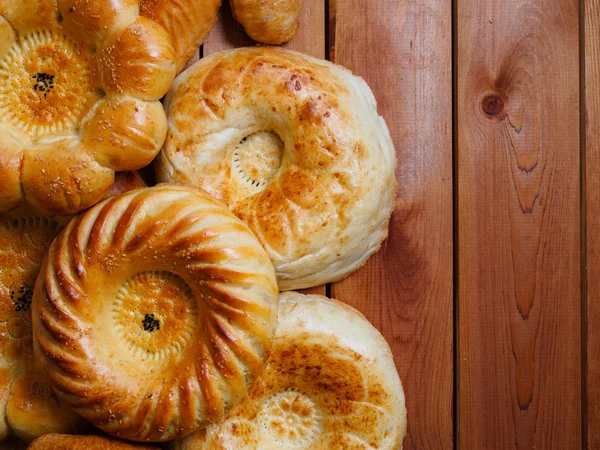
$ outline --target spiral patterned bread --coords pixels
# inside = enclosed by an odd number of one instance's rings
[[[265,44],[282,44],[292,39],[295,35],[299,26],[298,18],[302,4],[302,0],[263,0],[258,2],[254,0],[231,0],[231,7],[233,15],[243,28],[247,35],[255,41]]]
[[[379,332],[356,310],[338,301],[319,296],[285,292],[280,297],[279,321],[270,356],[264,371],[250,389],[248,395],[222,422],[210,426],[172,444],[171,448],[177,450],[230,450],[237,449],[286,450],[319,450],[364,449],[399,450],[406,431],[406,413],[404,395],[389,346]]]
[[[47,372],[59,398],[93,424],[111,435],[136,441],[164,441],[183,436],[218,419],[246,394],[247,387],[262,369],[275,327],[278,293],[273,266],[263,248],[248,228],[221,203],[200,190],[176,185],[160,185],[153,188],[132,191],[105,201],[70,221],[52,245],[35,287],[32,310],[35,354],[39,365]]]
[[[221,0],[140,0],[140,14],[154,20],[158,23],[172,36],[175,50],[177,74],[181,71],[199,48],[215,24],[218,10],[221,4]]]
[[[58,399],[47,377],[37,367],[33,353],[33,347],[30,305],[35,281],[38,275],[43,257],[53,240],[59,233],[67,219],[40,215],[26,206],[7,214],[0,214],[0,442],[11,431],[27,442],[46,433],[84,432],[89,428],[80,417]],[[136,172],[119,172],[106,196],[146,185]]]
[[[29,202],[41,213],[55,215],[69,215],[87,208],[99,201],[112,183],[115,171],[135,170],[149,164],[164,143],[167,126],[165,113],[159,100],[167,91],[175,75],[175,56],[171,36],[154,21],[139,15],[139,0],[0,0],[0,214]]]
[[[396,183],[394,171],[396,162],[395,152],[385,121],[378,115],[373,94],[365,82],[339,66],[294,52],[273,47],[257,47],[221,52],[203,59],[177,78],[167,98],[169,129],[165,146],[156,161],[157,178],[161,181],[178,181],[198,186],[226,202],[257,236],[273,260],[281,290],[301,289],[339,280],[361,266],[379,247],[387,235],[387,227],[394,205]]]

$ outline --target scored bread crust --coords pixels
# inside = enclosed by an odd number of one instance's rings
[[[222,422],[210,426],[172,444],[174,450],[284,449],[305,450],[335,450],[345,448],[376,448],[382,450],[399,450],[406,431],[406,414],[404,394],[390,348],[379,332],[356,310],[340,302],[320,296],[286,292],[281,294],[278,325],[271,352],[264,371],[250,389],[246,398],[228,414]]]
[[[245,395],[247,387],[262,369],[275,327],[278,293],[273,267],[267,255],[249,229],[222,204],[201,190],[177,185],[160,185],[155,187],[131,191],[103,202],[71,220],[52,244],[35,286],[32,309],[35,353],[39,365],[48,374],[59,398],[94,425],[111,435],[135,441],[164,441],[183,436],[218,419]]]
[[[339,280],[360,267],[380,246],[386,237],[397,186],[395,175],[396,155],[386,123],[377,113],[376,102],[370,89],[363,80],[342,67],[291,51],[273,47],[240,48],[215,54],[201,60],[177,78],[166,99],[169,127],[165,145],[155,162],[158,181],[177,181],[199,186],[226,203],[255,233],[273,260],[281,290],[301,289]]]
[[[33,350],[30,303],[34,284],[40,269],[43,257],[53,240],[67,222],[68,218],[39,215],[29,207],[22,207],[7,214],[0,214],[0,441],[11,431],[25,441],[29,441],[46,433],[82,433],[90,428],[88,424],[63,403],[59,401],[46,375],[40,371],[35,361]],[[106,194],[106,198],[131,189],[146,186],[137,172],[118,172],[115,178],[115,182]]]
[[[27,450],[158,450],[158,447],[126,442],[103,436],[82,436],[54,434],[47,434],[37,439],[31,443]]]
[[[248,36],[259,43],[275,45],[284,43],[290,41],[295,35],[299,26],[298,18],[302,4],[302,0],[265,0],[258,2],[254,0],[231,0],[231,9],[235,19],[241,25]]]
[[[41,213],[52,215],[69,215],[85,209],[98,202],[113,182],[115,171],[135,170],[149,164],[163,144],[167,127],[166,116],[159,100],[167,91],[175,75],[175,56],[171,37],[158,23],[139,15],[139,0],[43,0],[29,1],[0,0],[0,213],[7,212],[25,203],[31,204]]]
[[[216,23],[218,9],[221,5],[221,0],[140,0],[140,14],[154,20],[158,23],[172,36],[173,40],[176,58],[176,70],[179,74],[191,58],[196,53]]]

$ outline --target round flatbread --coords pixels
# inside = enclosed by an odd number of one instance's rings
[[[340,302],[320,296],[285,292],[280,297],[279,321],[270,356],[264,371],[251,388],[244,400],[222,421],[172,444],[170,448],[178,450],[225,450],[242,449],[281,450],[320,450],[361,449],[399,450],[406,431],[406,413],[404,395],[389,346],[379,332],[356,310]]]

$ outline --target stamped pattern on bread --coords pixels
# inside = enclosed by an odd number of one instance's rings
[[[278,298],[274,269],[266,253],[250,230],[221,203],[200,190],[178,185],[160,185],[153,188],[132,191],[105,201],[72,220],[51,246],[48,258],[37,281],[32,304],[35,353],[39,363],[49,375],[59,397],[94,425],[115,436],[137,441],[164,441],[183,436],[218,419],[246,394],[247,387],[262,369],[274,331]]]
[[[311,450],[364,449],[399,450],[406,431],[406,413],[403,389],[388,345],[380,334],[359,312],[336,300],[293,292],[281,293],[278,325],[271,352],[264,371],[250,388],[247,396],[221,421],[171,444],[171,449],[180,450],[278,449]]]
[[[88,208],[101,200],[114,181],[115,172],[139,169],[151,162],[164,142],[167,125],[165,113],[159,100],[168,90],[175,75],[175,55],[171,37],[157,22],[139,15],[139,0],[36,0],[34,1],[0,1],[0,214],[29,204],[42,214],[67,216]]]
[[[374,96],[365,82],[342,67],[298,53],[274,47],[252,47],[220,52],[204,58],[177,78],[166,99],[169,129],[164,147],[154,162],[158,180],[188,183],[202,188],[225,202],[255,233],[273,261],[281,290],[307,288],[339,280],[363,265],[387,237],[388,223],[393,210],[397,184],[395,178],[396,155],[385,121],[378,114]]]

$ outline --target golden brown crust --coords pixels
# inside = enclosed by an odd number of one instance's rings
[[[149,164],[164,142],[166,120],[164,111],[157,101],[165,94],[175,75],[175,58],[171,37],[155,22],[139,15],[139,0],[45,0],[29,1],[0,0],[0,155],[0,213],[5,213],[27,202],[43,214],[69,215],[87,208],[100,200],[113,181],[115,170],[133,170]],[[107,117],[97,111],[106,111],[105,105],[129,104]],[[115,145],[115,138],[123,139],[124,145]],[[98,145],[106,137],[108,142]]]
[[[48,374],[60,398],[93,424],[111,435],[138,441],[164,441],[185,435],[219,418],[245,395],[247,386],[261,370],[274,330],[278,294],[273,267],[262,247],[247,227],[222,204],[200,190],[176,185],[160,185],[156,187],[133,191],[105,201],[72,220],[52,245],[37,282],[33,302],[33,321],[35,353],[39,364]]]
[[[270,356],[263,372],[252,386],[243,401],[231,411],[224,420],[172,444],[171,448],[178,450],[274,449],[320,450],[357,449],[374,448],[384,450],[399,450],[406,431],[406,414],[404,394],[389,347],[379,332],[357,311],[337,301],[318,296],[286,292],[281,295],[278,325]]]
[[[27,450],[158,450],[158,447],[125,442],[113,438],[102,436],[78,436],[55,434],[48,434],[37,439],[31,443]]]
[[[0,439],[7,434],[10,429],[21,438],[27,441],[48,432],[68,432],[83,431],[83,421],[57,399],[47,379],[38,369],[33,357],[30,304],[35,280],[44,254],[51,242],[61,229],[59,222],[50,217],[43,217],[22,211],[19,216],[0,215],[0,418],[3,425],[0,431]]]
[[[339,66],[280,48],[258,47],[221,52],[205,58],[178,77],[166,99],[170,127],[165,145],[155,162],[158,180],[184,182],[201,187],[227,203],[253,230],[274,262],[281,290],[300,289],[335,281],[358,269],[379,247],[387,235],[387,227],[393,208],[397,183],[394,175],[396,160],[395,151],[385,121],[377,114],[375,98],[365,82]]]
[[[273,45],[285,43],[292,39],[295,35],[299,26],[298,18],[302,4],[302,0],[231,0],[231,7],[234,17],[241,25],[248,36],[260,43]]]
[[[218,10],[221,4],[221,0],[140,0],[140,14],[154,20],[162,26],[173,38],[174,47],[176,56],[176,66],[177,74],[181,72],[186,64],[198,50],[216,22]]]
[[[0,441],[11,431],[27,442],[45,433],[70,432],[85,432],[89,426],[69,408],[60,403],[47,377],[37,367],[33,355],[30,302],[34,283],[40,269],[42,257],[68,218],[41,216],[29,207],[23,206],[8,213],[0,215]],[[146,186],[137,172],[120,172],[106,195],[113,196],[131,189]]]

